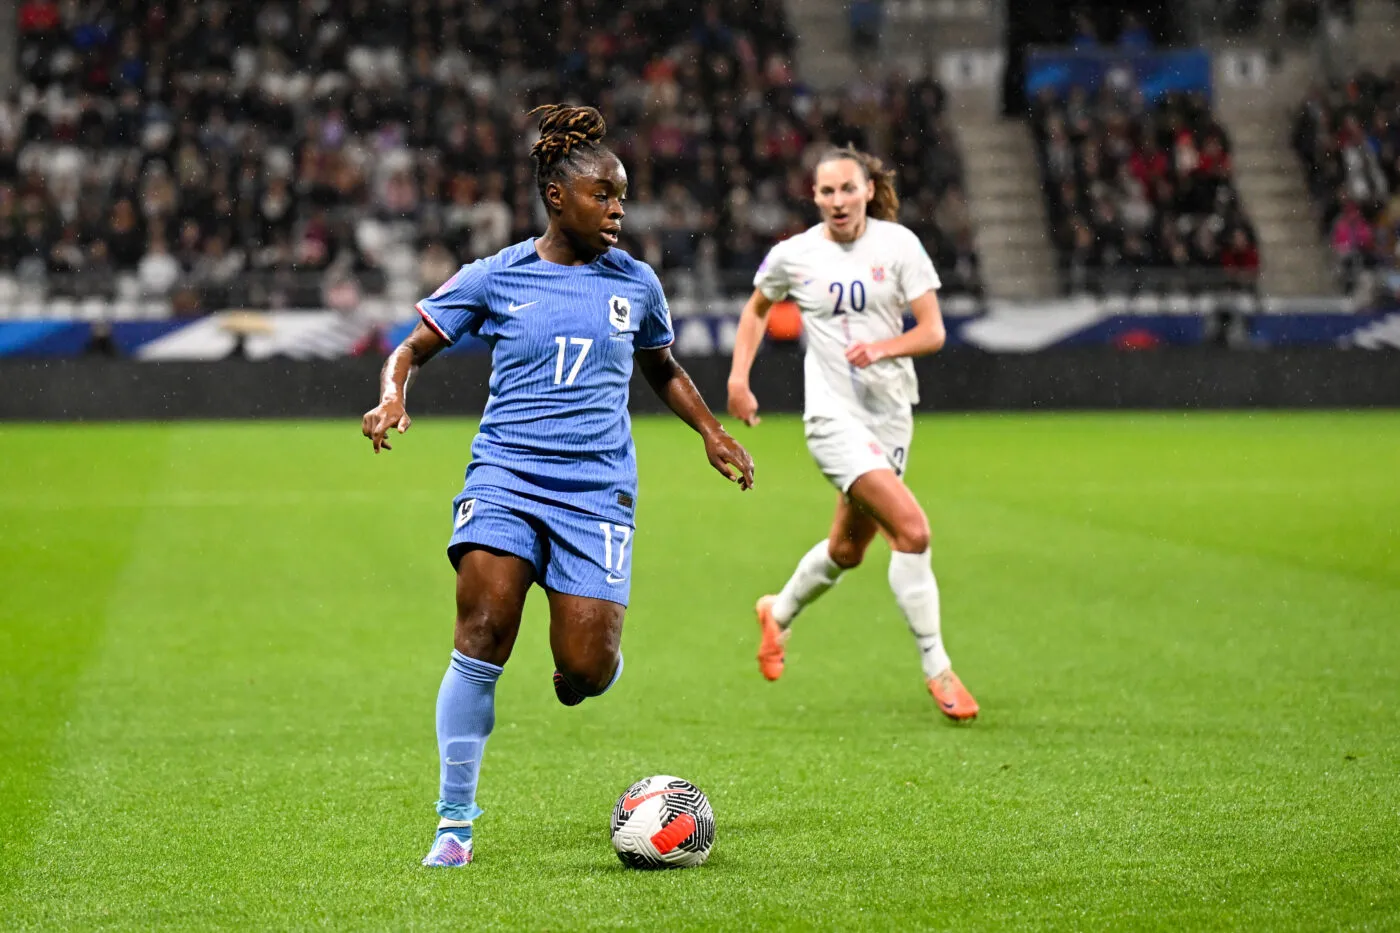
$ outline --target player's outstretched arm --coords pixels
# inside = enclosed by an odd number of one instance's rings
[[[740,419],[748,426],[759,424],[758,402],[750,387],[749,375],[764,333],[764,322],[773,302],[756,288],[744,306],[737,328],[730,375],[728,381],[728,411],[732,416]]]
[[[362,433],[371,440],[375,454],[381,449],[392,449],[385,437],[391,428],[402,434],[411,426],[411,420],[406,411],[406,395],[407,389],[418,369],[446,345],[446,340],[420,320],[414,330],[387,358],[381,371],[380,386],[381,390],[380,403],[364,415],[362,421]]]
[[[635,358],[648,383],[660,398],[687,424],[697,431],[704,440],[707,456],[712,466],[729,480],[737,482],[744,491],[753,487],[754,481],[754,465],[748,452],[726,432],[713,415],[686,372],[674,358],[668,346],[662,348],[636,351]]]
[[[910,309],[915,319],[915,326],[897,337],[871,343],[855,343],[846,348],[847,361],[858,368],[864,368],[882,359],[906,356],[914,357],[934,353],[943,347],[946,339],[946,332],[936,292],[929,290],[911,302]]]

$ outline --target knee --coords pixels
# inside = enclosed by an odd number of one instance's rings
[[[919,511],[896,524],[891,533],[891,546],[893,550],[908,553],[922,553],[930,547],[931,532],[926,517]]]
[[[606,691],[613,679],[620,661],[620,656],[616,654],[607,654],[600,657],[569,659],[558,664],[559,671],[574,690],[584,696],[597,696]]]
[[[828,542],[828,551],[831,561],[844,571],[853,569],[860,566],[867,546],[848,538],[838,538]]]
[[[454,647],[464,655],[502,666],[508,658],[513,644],[510,623],[486,607],[459,605],[454,630]]]

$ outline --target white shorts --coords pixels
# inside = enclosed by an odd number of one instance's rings
[[[913,428],[912,413],[907,411],[901,416],[888,417],[874,424],[866,424],[851,417],[808,417],[804,422],[807,445],[823,474],[843,493],[863,474],[879,469],[891,469],[901,478],[906,468]]]

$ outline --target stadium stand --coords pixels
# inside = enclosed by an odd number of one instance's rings
[[[794,43],[780,0],[628,0],[509,0],[488,4],[451,0],[167,4],[158,0],[105,0],[73,5],[27,0],[19,5],[21,90],[0,111],[0,314],[135,317],[195,315],[225,307],[326,307],[396,317],[464,262],[539,230],[541,219],[528,158],[531,105],[565,98],[594,103],[610,118],[610,141],[632,172],[625,246],[658,267],[674,295],[701,300],[742,292],[770,243],[812,222],[802,155],[816,145],[851,142],[894,157],[908,218],[939,263],[948,291],[980,291],[970,220],[937,82],[895,79],[833,95],[804,88],[790,64]]]
[[[1233,179],[1229,139],[1201,94],[1169,94],[1153,105],[1136,86],[1104,83],[1095,94],[1077,85],[1062,97],[1046,89],[1031,104],[1031,118],[1042,174],[1047,210],[1066,292],[1102,294],[1146,291],[1191,293],[1255,289],[1260,264],[1255,233],[1241,206]]]
[[[1397,272],[1400,220],[1400,104],[1400,68],[1393,67],[1383,75],[1364,71],[1339,84],[1314,90],[1300,106],[1294,122],[1293,144],[1303,163],[1317,209],[1320,231],[1332,248],[1339,280],[1348,291],[1372,290],[1383,280],[1387,281]]]

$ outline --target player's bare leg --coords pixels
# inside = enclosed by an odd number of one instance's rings
[[[459,560],[456,587],[456,619],[454,631],[454,648],[465,655],[502,667],[509,658],[518,635],[525,599],[534,578],[534,568],[530,563],[518,557],[484,547],[475,547],[466,551]]]
[[[440,761],[441,789],[437,809],[440,819],[433,845],[422,864],[434,867],[463,867],[471,862],[473,853],[472,823],[482,812],[476,801],[477,780],[486,742],[494,726],[494,693],[496,681],[516,642],[525,598],[534,576],[533,566],[523,559],[486,548],[469,548],[459,558],[456,594],[457,600],[453,656],[438,693],[436,719]]]
[[[620,641],[626,607],[610,600],[576,596],[550,591],[550,642],[556,666],[554,685],[560,702],[568,706],[576,705],[586,698],[606,693],[621,675],[623,664]]]
[[[945,716],[960,721],[974,719],[979,706],[954,672],[942,641],[938,585],[932,570],[929,550],[930,534],[927,518],[911,491],[892,470],[873,470],[859,477],[849,489],[851,500],[876,520],[892,547],[888,581],[919,647],[927,688]]]
[[[790,625],[802,608],[816,600],[839,580],[840,575],[860,564],[867,548],[879,530],[877,523],[844,496],[839,496],[836,512],[828,538],[814,546],[801,560],[793,575],[779,594],[761,596],[755,607],[760,631],[760,644],[757,656],[760,672],[772,682],[781,676],[785,663],[785,646],[790,634]]]
[[[840,495],[828,540],[828,551],[832,561],[844,571],[853,569],[861,564],[869,546],[880,531],[880,526],[873,516],[845,495]]]

